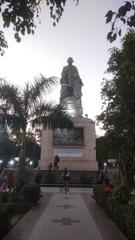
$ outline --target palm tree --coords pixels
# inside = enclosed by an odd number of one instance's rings
[[[25,167],[26,145],[26,138],[28,126],[36,127],[35,125],[39,124],[46,128],[53,128],[51,129],[60,128],[67,128],[69,129],[73,127],[73,124],[65,110],[59,105],[56,105],[51,102],[46,102],[45,99],[47,93],[51,91],[52,87],[57,84],[57,79],[53,77],[48,79],[41,75],[40,77],[35,78],[33,84],[29,82],[26,83],[23,89],[19,88],[16,86],[1,79],[0,84],[0,100],[2,108],[1,109],[0,114],[6,122],[10,129],[15,133],[19,132],[21,135],[21,148],[20,152],[19,163],[17,171],[17,184],[23,181]],[[3,104],[6,106],[3,108]]]

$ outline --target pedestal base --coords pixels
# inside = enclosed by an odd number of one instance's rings
[[[91,119],[80,117],[82,118],[72,118],[75,128],[82,128],[83,130],[83,144],[79,145],[73,145],[54,144],[54,135],[53,130],[49,129],[43,130],[42,134],[41,151],[41,159],[39,163],[40,168],[44,170],[48,169],[48,165],[52,162],[53,163],[55,154],[58,154],[60,158],[59,167],[59,169],[62,169],[67,168],[71,170],[86,170],[95,171],[98,169],[98,165],[96,159],[96,139],[95,128],[95,124]]]

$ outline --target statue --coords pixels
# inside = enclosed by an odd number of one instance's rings
[[[73,65],[72,66],[73,60],[70,56],[67,61],[68,63],[68,65],[63,68],[61,76],[61,82],[60,80],[61,85],[60,102],[61,105],[65,107],[65,108],[69,113],[72,117],[78,117],[82,116],[82,105],[81,101],[82,93],[82,88],[83,84],[78,72],[77,68]]]

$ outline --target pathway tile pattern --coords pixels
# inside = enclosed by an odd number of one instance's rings
[[[73,205],[66,204],[62,205],[55,206],[58,207],[66,209],[72,208],[76,208],[78,206]]]
[[[54,224],[55,223],[58,222],[62,224],[63,225],[72,225],[72,223],[78,223],[81,221],[79,220],[72,220],[72,219],[68,217],[69,218],[63,218],[60,220],[57,219],[53,219]]]

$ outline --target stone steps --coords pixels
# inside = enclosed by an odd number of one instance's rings
[[[86,186],[84,187],[92,186],[96,184],[97,172],[98,171],[91,171],[71,170],[70,173],[71,180],[70,181],[70,186],[74,186],[74,187],[78,186],[79,187]],[[60,170],[51,170],[53,171],[45,170],[41,170],[42,176],[41,182],[41,186],[63,186],[62,172],[64,171]],[[34,182],[34,175],[29,178],[29,182]]]

